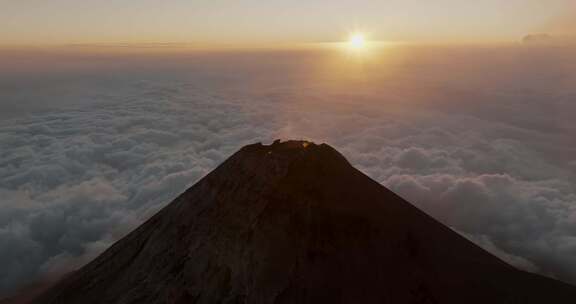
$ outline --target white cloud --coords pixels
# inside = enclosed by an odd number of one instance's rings
[[[483,55],[472,71],[443,73],[444,66],[414,64],[398,70],[398,80],[377,81],[356,87],[327,86],[319,80],[312,81],[287,65],[275,70],[265,70],[272,75],[254,74],[251,66],[230,66],[233,56],[214,64],[214,70],[201,70],[202,75],[191,73],[190,80],[175,72],[174,78],[123,84],[126,88],[116,96],[103,98],[114,101],[89,104],[57,112],[47,112],[2,122],[0,129],[0,291],[11,290],[43,275],[67,271],[84,263],[152,214],[208,172],[244,144],[260,141],[269,142],[277,137],[310,139],[329,143],[345,154],[354,165],[493,253],[516,266],[576,282],[576,178],[572,116],[563,114],[575,109],[563,96],[576,96],[574,88],[556,85],[556,62],[538,72],[543,81],[538,82],[522,63],[504,61],[497,72],[483,68],[492,55]]]
[[[508,253],[499,248],[494,243],[490,238],[485,235],[472,235],[460,232],[459,233],[468,239],[492,254],[512,265],[519,269],[530,272],[537,273],[542,271],[533,263],[525,258]]]

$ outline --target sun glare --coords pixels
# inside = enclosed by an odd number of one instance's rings
[[[352,35],[351,33],[349,40],[348,39],[348,44],[351,49],[360,50],[365,48],[366,46],[366,41],[365,37],[363,33],[353,33]]]

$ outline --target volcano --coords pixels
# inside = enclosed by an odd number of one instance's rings
[[[72,273],[33,301],[37,303],[266,303],[484,303],[572,303],[576,298],[576,287],[551,279],[518,270],[480,248],[426,214],[350,165],[342,155],[330,146],[303,141],[276,142],[270,145],[255,144],[244,147],[139,227],[120,240],[89,264]]]

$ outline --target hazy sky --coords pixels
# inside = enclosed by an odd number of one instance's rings
[[[524,34],[544,30],[575,8],[572,0],[485,0],[479,1],[445,0],[428,1],[416,0],[343,0],[339,1],[319,0],[266,1],[246,0],[229,1],[219,0],[167,0],[163,1],[147,0],[0,0],[0,44],[43,44],[111,42],[183,42],[228,44],[280,42],[284,43],[330,41],[341,40],[349,30],[359,29],[370,32],[373,39],[385,40],[434,41],[493,41],[516,40]]]

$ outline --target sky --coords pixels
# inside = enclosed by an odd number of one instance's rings
[[[0,0],[0,44],[5,46],[91,44],[122,46],[164,43],[203,45],[273,45],[344,40],[349,31],[362,30],[371,40],[429,42],[471,42],[520,41],[525,34],[544,32],[559,36],[562,43],[467,45],[395,44],[353,52],[340,48],[231,50],[224,52],[101,52],[91,48],[85,51],[0,48],[0,298],[32,283],[56,277],[81,266],[144,221],[245,144],[283,139],[304,139],[328,143],[343,153],[353,165],[466,237],[516,267],[576,284],[576,124],[573,118],[576,111],[575,3],[571,0],[397,1],[254,1],[112,0],[90,1],[54,0]]]
[[[411,0],[385,0],[381,1],[359,0],[342,0],[338,1],[320,0],[266,1],[244,0],[234,1],[212,0],[168,0],[164,1],[144,0],[101,0],[97,1],[53,0],[0,0],[0,45],[37,45],[91,43],[188,43],[202,45],[242,45],[338,41],[343,39],[349,31],[358,30],[369,32],[372,39],[388,41],[485,42],[517,41],[526,34],[551,29],[556,31],[557,20],[565,20],[576,9],[572,0],[494,0],[472,1],[450,0],[425,1]]]

